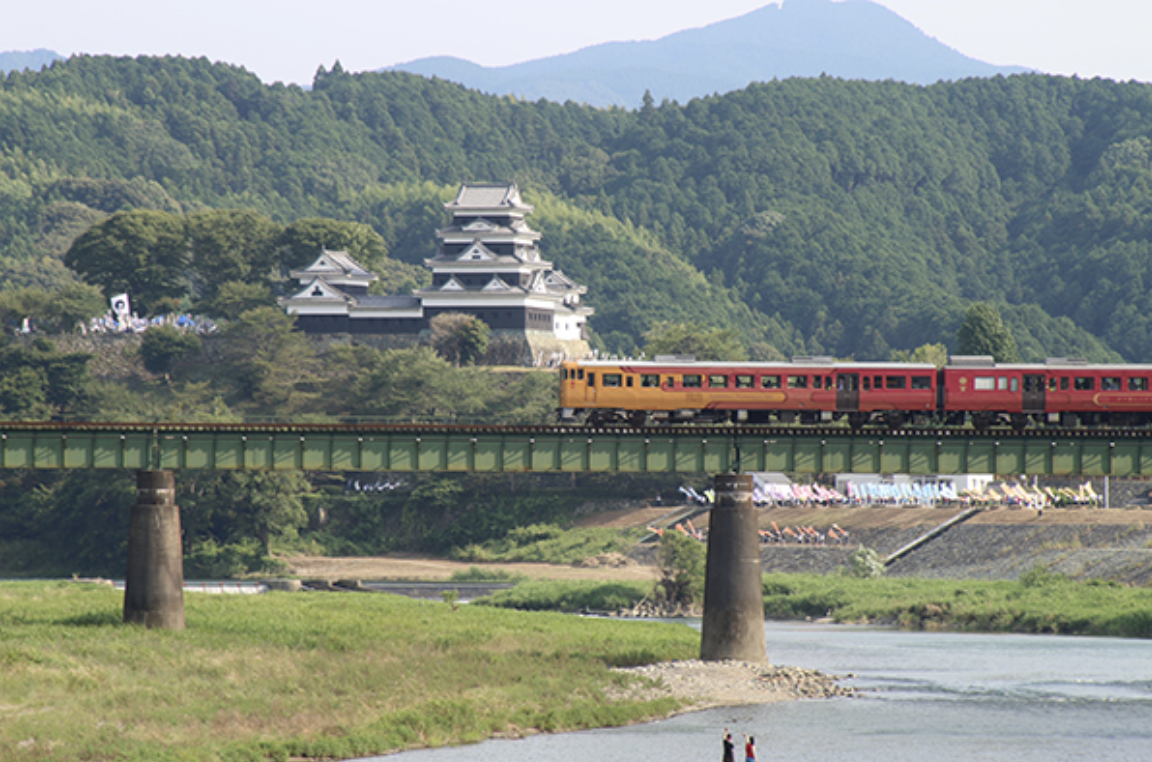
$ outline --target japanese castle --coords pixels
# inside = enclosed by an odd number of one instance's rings
[[[411,341],[430,328],[431,319],[443,313],[466,313],[482,320],[490,326],[492,338],[521,340],[532,357],[564,355],[571,357],[588,355],[586,321],[594,311],[580,302],[586,290],[541,258],[537,244],[541,234],[530,229],[524,219],[534,208],[524,203],[515,184],[462,185],[454,200],[444,205],[452,215],[451,225],[436,232],[439,243],[437,256],[424,262],[432,270],[432,284],[407,296],[370,296],[369,285],[379,278],[344,252],[323,250],[312,265],[290,273],[300,284],[298,292],[280,300],[283,307],[297,318],[297,327],[311,334],[350,334],[354,342],[373,337],[407,335]]]

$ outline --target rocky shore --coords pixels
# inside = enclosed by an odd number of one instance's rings
[[[770,703],[800,699],[815,699],[856,696],[855,689],[837,684],[839,678],[808,669],[735,661],[707,662],[696,660],[655,663],[633,668],[622,668],[615,671],[643,679],[631,681],[618,697],[645,700],[670,697],[680,700],[686,710],[698,710],[712,707]]]

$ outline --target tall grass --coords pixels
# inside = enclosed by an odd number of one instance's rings
[[[530,613],[471,606],[457,607],[381,594],[271,594],[259,596],[187,595],[187,631],[150,630],[120,624],[121,592],[64,582],[0,584],[0,759],[69,760],[256,760],[301,757],[348,758],[414,747],[483,740],[493,734],[531,728],[558,730],[621,724],[665,714],[676,706],[671,701],[635,702],[608,699],[607,688],[621,680],[609,666],[694,657],[699,652],[698,632],[675,625],[581,619],[554,613]]]

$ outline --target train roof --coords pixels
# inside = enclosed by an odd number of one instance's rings
[[[1096,364],[1077,358],[1054,357],[1046,359],[1043,363],[995,363],[993,358],[985,356],[951,356],[947,369],[985,370],[1026,371],[1040,372],[1057,370],[1066,372],[1080,370],[1087,372],[1152,372],[1152,364],[1135,364],[1113,363]]]
[[[585,367],[618,367],[625,366],[642,369],[673,368],[688,370],[714,368],[768,370],[774,369],[785,370],[802,368],[808,370],[819,368],[836,369],[858,369],[924,371],[936,371],[936,365],[929,363],[872,362],[840,361],[822,358],[798,358],[791,361],[771,362],[741,361],[709,361],[678,358],[633,360],[635,359],[587,359],[568,361],[568,364],[575,364]]]

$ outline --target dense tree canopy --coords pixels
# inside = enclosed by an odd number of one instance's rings
[[[610,352],[633,351],[657,322],[690,322],[709,329],[734,329],[754,356],[808,352],[876,360],[932,342],[950,347],[970,303],[995,303],[1027,360],[1056,354],[1136,360],[1152,356],[1152,310],[1144,287],[1152,261],[1152,85],[1029,75],[914,86],[891,82],[847,82],[828,77],[762,83],[724,95],[627,111],[493,97],[404,73],[319,72],[311,90],[262,83],[247,71],[198,59],[77,57],[38,72],[11,73],[0,85],[0,266],[18,283],[48,287],[72,276],[52,263],[87,226],[111,214],[116,224],[77,241],[66,261],[106,290],[139,287],[144,306],[175,291],[210,300],[225,283],[248,283],[263,270],[269,221],[285,228],[277,243],[281,266],[298,266],[315,253],[314,220],[341,236],[323,245],[347,249],[387,277],[380,290],[399,293],[418,284],[453,188],[464,181],[517,180],[537,210],[529,222],[543,233],[544,255],[589,288],[587,301],[598,310],[591,326]],[[158,216],[176,216],[192,229],[192,247],[166,248]],[[111,232],[130,223],[156,239],[147,257]]]

